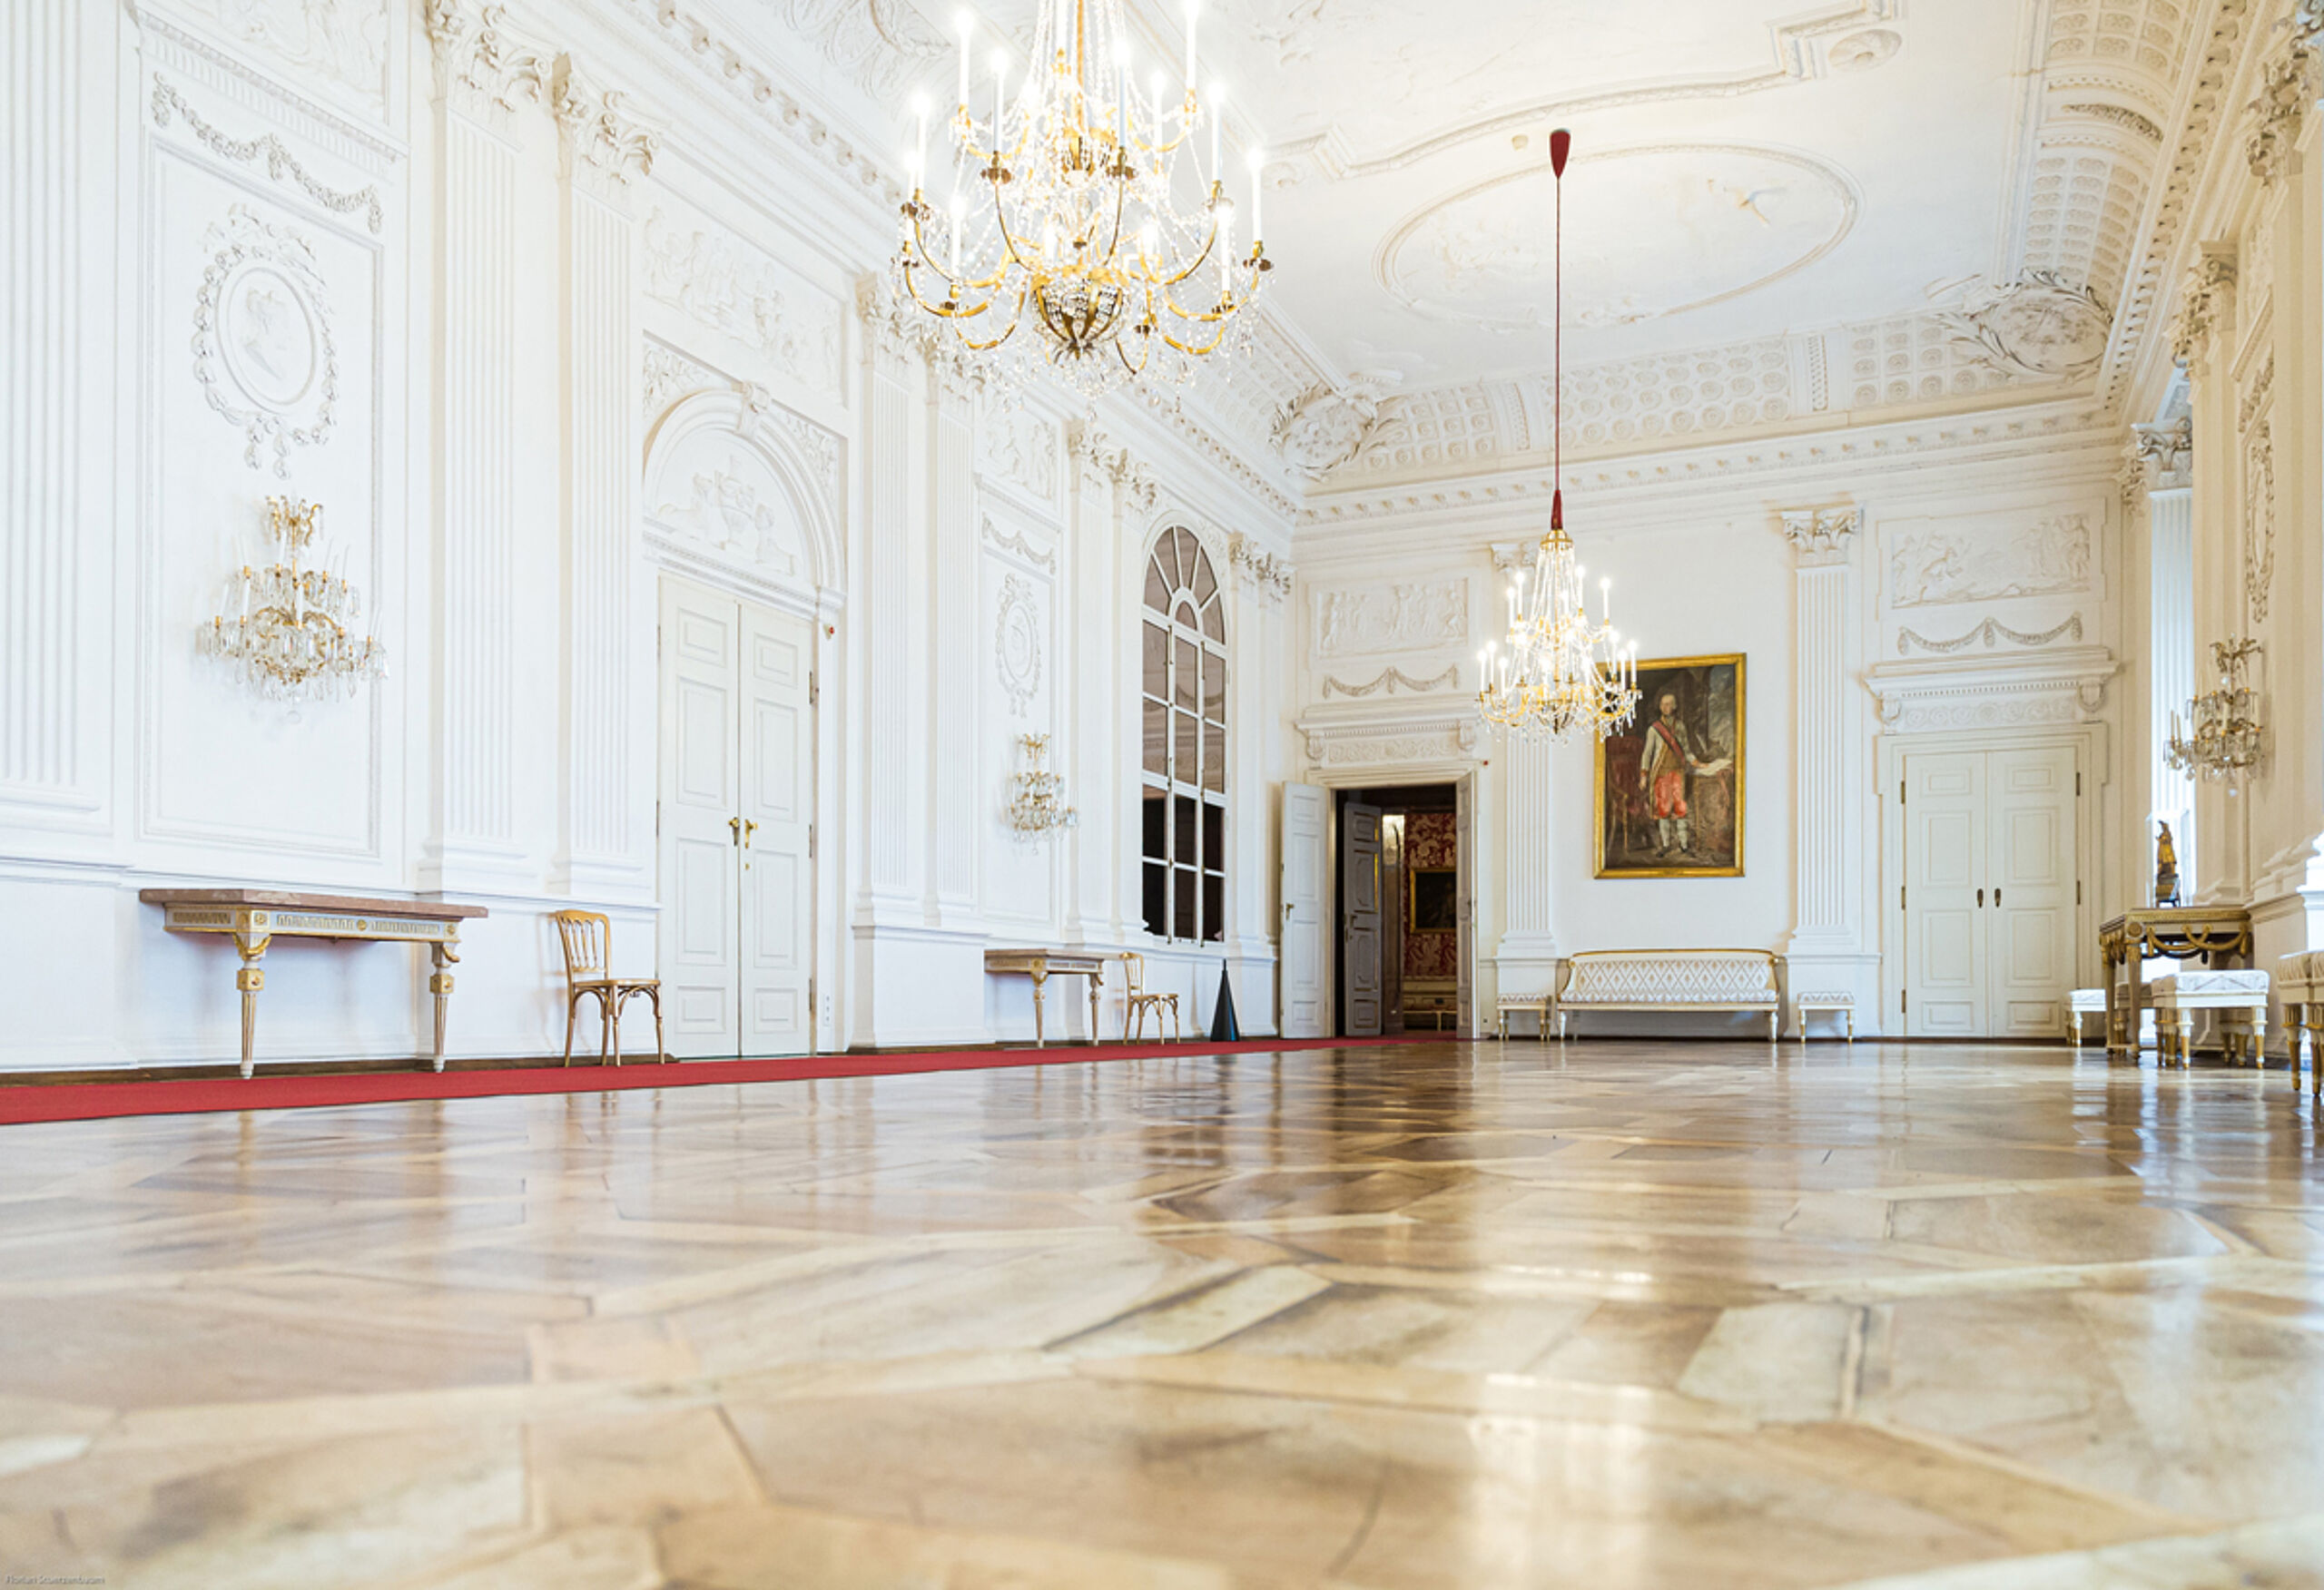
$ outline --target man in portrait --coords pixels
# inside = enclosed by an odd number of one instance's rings
[[[1698,739],[1680,716],[1678,694],[1666,691],[1659,696],[1658,715],[1643,737],[1639,770],[1640,788],[1646,792],[1656,829],[1658,859],[1691,854],[1693,839],[1688,796],[1688,780],[1690,773],[1716,771],[1718,767],[1704,755]]]

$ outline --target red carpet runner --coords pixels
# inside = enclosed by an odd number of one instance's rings
[[[327,1075],[239,1077],[0,1086],[0,1124],[158,1114],[280,1109],[515,1094],[594,1093],[612,1090],[844,1078],[1131,1059],[1149,1059],[1306,1050],[1381,1043],[1459,1040],[1443,1034],[1408,1035],[1381,1039],[1259,1040],[1226,1044],[1072,1045],[671,1063],[629,1061],[617,1068],[583,1065],[447,1072],[374,1072]]]

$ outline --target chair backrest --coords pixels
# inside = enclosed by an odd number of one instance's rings
[[[1143,956],[1136,952],[1123,952],[1120,957],[1125,966],[1127,990],[1129,994],[1136,995],[1143,992]]]
[[[608,974],[610,929],[609,918],[603,914],[574,910],[555,912],[569,982],[601,978]]]

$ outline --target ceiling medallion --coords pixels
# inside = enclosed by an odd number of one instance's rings
[[[1118,0],[1043,0],[1028,74],[1012,97],[1006,51],[993,54],[990,119],[979,121],[970,106],[973,19],[961,15],[958,104],[948,124],[952,151],[940,204],[929,195],[927,104],[921,102],[911,196],[903,207],[895,274],[902,292],[1008,375],[1051,370],[1092,397],[1140,376],[1184,381],[1209,357],[1229,348],[1269,269],[1260,225],[1259,150],[1251,150],[1251,240],[1239,253],[1222,163],[1220,88],[1196,98],[1195,0],[1188,3],[1183,97],[1167,103],[1159,69],[1140,93]],[[1207,128],[1207,162],[1197,149]]]
[[[1603,739],[1631,721],[1640,695],[1636,683],[1636,643],[1624,653],[1610,619],[1610,580],[1600,578],[1600,620],[1593,626],[1586,616],[1581,569],[1562,521],[1561,439],[1555,450],[1551,525],[1537,548],[1530,587],[1525,570],[1516,570],[1508,592],[1509,623],[1505,655],[1498,643],[1481,654],[1480,712],[1488,724],[1528,738],[1563,741],[1578,728]],[[1551,135],[1551,167],[1556,182],[1553,222],[1553,437],[1561,437],[1562,178],[1570,152],[1571,134],[1561,129]]]

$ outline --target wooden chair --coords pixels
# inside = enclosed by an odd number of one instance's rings
[[[1161,1018],[1164,1009],[1168,1011],[1173,1030],[1172,1042],[1182,1041],[1183,1034],[1179,1019],[1177,995],[1146,992],[1143,984],[1143,957],[1136,952],[1123,952],[1122,957],[1128,987],[1125,1013],[1125,1042],[1131,1041],[1131,1019],[1136,1016],[1137,1034],[1142,1036],[1145,1016],[1149,1008],[1154,1013],[1157,1030],[1156,1042],[1161,1042]]]
[[[579,1000],[594,994],[600,1006],[602,1026],[600,1060],[620,1065],[619,1025],[622,1007],[629,996],[644,994],[654,1008],[657,1059],[665,1064],[669,1059],[664,1042],[658,978],[616,978],[609,974],[610,919],[599,913],[568,910],[555,913],[564,956],[568,984],[567,1026],[564,1064],[569,1068]]]

